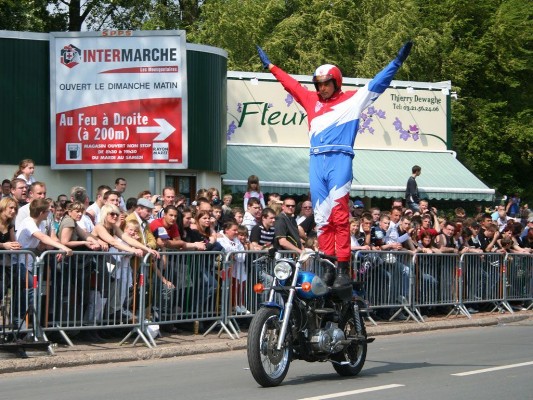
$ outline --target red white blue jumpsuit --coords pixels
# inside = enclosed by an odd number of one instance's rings
[[[309,91],[280,68],[274,65],[270,70],[276,78],[283,86],[307,112],[310,144],[310,169],[309,173],[311,197],[313,203],[315,219],[318,229],[318,241],[320,250],[329,255],[336,255],[339,261],[350,261],[349,211],[348,203],[352,177],[352,160],[354,156],[353,146],[358,129],[360,114],[386,90],[402,62],[395,58],[364,87],[358,90],[343,92],[339,84],[333,96],[328,99],[323,99],[318,92]],[[328,65],[322,67],[336,67]]]

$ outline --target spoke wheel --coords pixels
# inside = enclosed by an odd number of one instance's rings
[[[345,349],[338,353],[334,354],[331,358],[338,363],[331,363],[337,373],[342,376],[356,376],[362,369],[366,360],[367,348],[367,342],[359,343],[349,345]],[[357,336],[354,318],[353,316],[348,318],[345,322],[341,323],[340,328],[344,330],[345,337],[353,337]],[[362,318],[359,315],[363,329],[363,337],[367,337]]]
[[[254,378],[261,386],[266,387],[278,386],[284,379],[289,369],[290,363],[290,348],[289,341],[285,340],[284,346],[278,351],[277,344],[281,328],[281,323],[279,320],[279,310],[268,308],[262,308],[255,315],[249,327],[247,347],[247,353],[250,370]]]

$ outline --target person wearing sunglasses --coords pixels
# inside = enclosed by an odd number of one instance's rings
[[[298,229],[294,215],[296,204],[295,200],[292,198],[287,198],[283,201],[282,208],[282,212],[277,217],[274,226],[275,233],[274,242],[274,247],[278,250],[288,250],[293,251],[299,254],[302,252],[302,244]]]

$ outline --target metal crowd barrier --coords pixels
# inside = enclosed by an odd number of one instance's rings
[[[162,252],[160,259],[155,261],[149,275],[148,292],[148,323],[154,325],[174,325],[179,323],[200,321],[205,322],[218,321],[226,314],[226,282],[227,270],[223,252],[201,252],[195,251],[189,252],[181,251],[179,252]]]
[[[459,261],[456,254],[438,254],[416,253],[414,257],[414,265],[415,263],[413,286],[413,307],[420,320],[424,320],[423,319],[419,309],[428,307],[451,306],[453,311],[459,312],[460,306],[461,290],[459,282]]]
[[[205,334],[218,327],[232,338],[239,336],[239,319],[253,317],[267,294],[257,295],[253,290],[254,283],[261,282],[268,288],[271,283],[275,261],[265,257],[266,252],[164,252],[158,261],[148,255],[142,260],[130,254],[121,252],[75,252],[70,258],[57,251],[48,251],[37,257],[30,251],[5,252],[0,252],[1,311],[4,331],[8,328],[46,338],[46,332],[57,332],[72,346],[70,337],[81,330],[129,328],[130,332],[123,341],[135,333],[149,348],[156,345],[152,334],[157,325],[171,325],[201,321],[212,324]],[[393,310],[392,320],[403,311],[415,321],[423,322],[421,308],[446,306],[471,318],[466,307],[476,303],[494,304],[494,310],[514,312],[509,302],[533,302],[533,256],[520,254],[434,254],[402,252],[358,251],[352,257],[352,278],[364,283],[363,297],[372,312],[387,309]],[[311,262],[304,267],[322,276],[323,271],[318,262]],[[283,252],[284,257],[295,256],[289,252]],[[34,265],[31,273],[25,266]]]
[[[68,258],[58,251],[46,251],[35,261],[39,268],[40,295],[41,300],[39,311],[44,332],[58,332],[70,346],[74,346],[69,335],[89,330],[104,330],[118,328],[129,328],[139,336],[149,348],[153,345],[145,334],[142,325],[145,315],[144,304],[145,300],[144,283],[145,269],[149,256],[143,261],[129,253],[121,252],[102,252],[94,251],[76,252]]]
[[[38,269],[36,265],[36,256],[32,251],[23,250],[19,251],[0,251],[0,306],[2,335],[5,339],[9,331],[24,335],[31,334],[35,337],[41,336],[38,314],[39,306],[38,302],[40,297],[35,295],[35,290],[38,289],[38,280],[36,276]]]
[[[413,284],[414,274],[414,261],[413,256],[410,252],[392,251],[394,252],[376,251],[357,251],[352,258],[352,263],[355,280],[365,282],[366,299],[372,309],[397,309],[390,318],[390,320],[396,319],[403,310],[407,313],[409,318],[419,322],[419,319],[413,311],[414,301]]]
[[[515,254],[507,254],[504,261],[504,265],[506,266],[506,283],[504,287],[504,298],[508,301],[530,302],[528,309],[533,309],[533,255]],[[512,312],[512,307],[510,311]]]

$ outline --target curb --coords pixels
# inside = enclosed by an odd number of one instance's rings
[[[48,369],[67,368],[88,365],[162,359],[167,358],[232,351],[245,349],[247,344],[246,336],[242,336],[238,339],[217,339],[213,342],[196,344],[182,344],[157,347],[153,349],[136,347],[102,351],[90,350],[74,354],[60,354],[53,356],[32,357],[25,359],[3,359],[0,365],[0,374]],[[377,336],[441,330],[486,326],[493,326],[521,321],[533,318],[531,315],[513,315],[485,317],[475,319],[445,320],[405,325],[381,326],[367,326],[368,335],[372,337]]]

